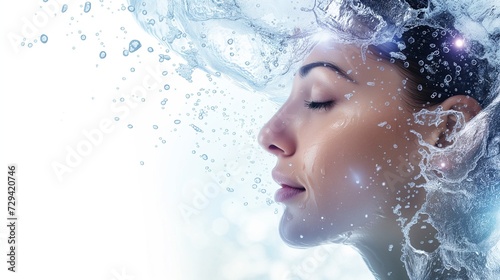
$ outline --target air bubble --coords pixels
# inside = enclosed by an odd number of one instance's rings
[[[158,129],[158,126],[157,125],[153,125],[153,129],[156,129],[154,130]]]
[[[261,183],[261,179],[258,177],[257,176],[254,180],[255,183],[257,184]]]
[[[129,52],[132,53],[136,51],[140,48],[141,48],[142,44],[141,45],[140,41],[136,40],[132,40],[129,44]]]
[[[150,53],[154,51],[155,50],[151,47],[148,47],[147,51],[148,49],[148,53],[149,51]]]
[[[128,11],[133,12],[135,11],[135,7],[134,7],[130,5],[128,7]]]
[[[91,10],[91,2],[86,2],[84,6],[84,12],[87,13]]]
[[[124,50],[123,53],[124,56],[128,56],[129,55],[129,51],[128,50]]]
[[[170,85],[169,84],[165,84],[164,87],[165,90],[169,90],[170,89]]]
[[[133,127],[133,125],[131,124],[129,124],[126,126],[130,129],[134,128]]]
[[[203,160],[208,160],[208,156],[205,154],[204,154],[200,156]]]
[[[80,37],[81,40],[86,40],[86,35],[82,34]]]
[[[46,43],[48,40],[48,36],[44,34],[43,33],[40,37],[40,40],[42,43]]]
[[[106,53],[105,51],[101,51],[99,55],[100,58],[103,59],[105,58],[107,54]]]
[[[174,120],[174,124],[180,124],[181,122],[181,121],[177,119],[178,120]]]
[[[62,7],[61,12],[64,13],[67,11],[68,7],[67,3],[66,5],[65,3]]]
[[[232,45],[233,43],[233,39],[229,39],[227,42],[228,45]]]

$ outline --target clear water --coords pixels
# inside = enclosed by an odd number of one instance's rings
[[[176,185],[179,193],[200,194],[209,200],[197,200],[203,210],[189,224],[182,220],[176,225],[180,245],[175,252],[169,252],[168,259],[182,259],[184,279],[199,279],[208,275],[215,279],[368,279],[367,270],[360,267],[360,258],[344,246],[329,245],[299,252],[283,247],[276,229],[281,212],[271,198],[275,187],[269,178],[269,170],[256,141],[256,135],[261,125],[278,107],[272,101],[281,101],[287,97],[292,73],[315,41],[320,40],[325,32],[342,40],[364,44],[382,41],[400,31],[401,27],[419,14],[422,21],[431,21],[439,11],[447,9],[458,19],[457,28],[469,38],[480,42],[486,48],[483,56],[498,64],[500,60],[500,2],[491,0],[474,1],[471,5],[467,0],[433,1],[435,14],[412,10],[398,1],[377,1],[370,9],[356,1],[347,2],[320,0],[313,1],[267,0],[189,0],[109,2],[103,0],[64,4],[53,0],[43,0],[47,22],[42,22],[43,17],[34,18],[34,28],[26,28],[24,38],[9,39],[24,49],[49,48],[55,42],[70,42],[73,50],[91,49],[94,53],[86,59],[100,69],[112,64],[123,66],[122,72],[116,71],[121,83],[116,87],[119,97],[112,99],[113,108],[130,109],[113,113],[110,120],[130,133],[146,128],[155,132],[154,148],[171,145],[175,138],[183,139],[176,142],[189,146],[189,152],[165,160],[177,163],[182,158],[195,157],[177,176],[188,183]],[[426,186],[429,201],[441,202],[425,204],[403,230],[406,234],[421,214],[429,214],[435,227],[448,234],[439,236],[442,246],[432,254],[420,253],[406,243],[405,260],[413,268],[410,274],[413,279],[422,279],[429,268],[428,261],[439,257],[446,267],[470,268],[472,279],[499,279],[500,251],[498,226],[500,167],[500,146],[498,101],[494,90],[491,104],[466,129],[454,134],[458,145],[479,147],[476,155],[465,163],[460,159],[468,156],[468,150],[434,150],[428,147],[432,153],[423,153],[422,169],[429,182]],[[129,111],[137,112],[149,102],[154,103],[154,108],[168,113],[143,123],[131,121]],[[159,83],[144,94],[138,90],[129,96],[124,83],[137,78],[140,73]],[[150,44],[124,26],[137,23],[161,44]],[[452,170],[437,170],[432,163],[451,155],[456,159]],[[59,34],[49,25],[62,16],[64,28]],[[451,208],[457,216],[468,218],[462,223],[454,223],[447,218]],[[131,14],[130,22],[109,20],[119,13]],[[96,18],[104,18],[110,29],[93,25]],[[370,28],[352,30],[353,22],[362,22]],[[176,213],[186,200],[179,200],[170,210]],[[154,61],[153,70],[142,67],[147,60]],[[155,165],[141,159],[136,162],[141,167]],[[192,178],[196,168],[202,169],[203,176]],[[219,78],[231,78],[231,85],[223,85]],[[121,39],[117,45],[104,34]],[[257,95],[256,91],[265,91],[265,99]],[[248,89],[240,92],[234,83]],[[211,75],[200,74],[199,68]],[[185,83],[179,82],[177,77],[183,77]],[[185,61],[176,59],[178,53]],[[143,111],[144,116],[154,111]],[[223,102],[214,102],[219,97]],[[425,112],[415,118],[422,118]]]
[[[326,0],[308,1],[251,1],[239,0],[179,1],[130,0],[129,10],[134,11],[137,20],[145,30],[185,58],[190,68],[200,68],[210,73],[223,73],[242,85],[254,89],[266,89],[270,98],[282,99],[287,93],[285,84],[290,80],[290,72],[308,51],[312,43],[325,32],[347,42],[355,42],[361,45],[385,41],[401,31],[402,26],[419,22],[432,23],[442,11],[447,10],[457,19],[456,28],[464,34],[467,39],[480,42],[485,48],[481,55],[498,65],[500,54],[500,2],[491,0],[475,1],[471,4],[467,1],[432,0],[433,10],[412,9],[403,1],[331,1]],[[428,182],[425,186],[428,193],[428,201],[403,229],[407,237],[410,228],[423,213],[430,216],[429,222],[438,228],[441,245],[437,251],[427,254],[414,249],[408,242],[404,248],[405,260],[412,268],[410,272],[412,279],[424,279],[433,268],[427,264],[432,260],[440,259],[445,268],[468,268],[470,279],[496,279],[499,273],[498,226],[500,180],[499,135],[498,121],[500,112],[496,98],[496,85],[490,98],[495,100],[464,130],[453,133],[452,138],[457,139],[455,146],[479,146],[478,150],[474,151],[428,147],[429,151],[422,151],[424,158],[421,164]],[[451,170],[436,170],[434,163],[451,155],[454,159]],[[415,118],[441,116],[443,112],[422,112]],[[450,219],[450,208],[462,220],[459,224]],[[462,161],[474,154],[471,161]],[[353,28],[361,24],[364,28]]]

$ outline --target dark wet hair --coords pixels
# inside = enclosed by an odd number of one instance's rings
[[[479,43],[467,40],[456,30],[452,28],[444,28],[421,25],[407,30],[400,36],[396,36],[392,42],[369,46],[369,50],[378,56],[387,59],[399,67],[401,71],[407,78],[405,101],[412,106],[421,108],[438,104],[452,96],[461,94],[473,97],[484,107],[491,101],[490,88],[492,83],[490,78],[491,68],[487,60],[480,57],[484,51]]]

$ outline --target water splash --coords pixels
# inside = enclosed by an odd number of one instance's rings
[[[252,89],[280,89],[271,95],[281,100],[278,95],[289,93],[283,89],[291,78],[287,76],[321,36],[319,30],[328,30],[328,36],[335,36],[340,40],[365,46],[372,43],[383,42],[404,31],[406,25],[421,24],[440,25],[445,19],[441,17],[446,11],[457,19],[455,26],[465,37],[441,50],[446,53],[457,47],[461,48],[476,40],[484,47],[475,51],[479,57],[488,59],[497,64],[500,57],[500,4],[487,0],[480,0],[470,4],[463,0],[434,0],[431,5],[421,5],[426,1],[391,1],[350,0],[342,1],[322,0],[292,3],[284,0],[273,1],[255,0],[182,1],[130,0],[128,10],[133,13],[142,27],[185,59],[187,64],[178,65],[177,73],[188,80],[192,79],[193,69],[200,68],[217,77],[221,73]],[[405,225],[402,230],[406,237],[404,261],[408,264],[411,279],[423,279],[435,268],[428,264],[437,259],[445,267],[469,272],[468,279],[495,279],[499,262],[494,260],[500,255],[499,234],[496,228],[499,208],[498,195],[500,191],[500,111],[497,99],[484,110],[467,125],[457,126],[446,138],[454,144],[442,150],[426,144],[420,136],[422,161],[420,166],[427,181],[423,187],[427,193],[427,201]],[[410,243],[410,230],[426,215],[427,222],[433,225],[439,233],[437,237],[441,245],[436,251],[428,254],[415,249]],[[415,116],[415,123],[427,125],[439,125],[441,118],[451,114],[462,123],[463,116],[456,111],[423,111]],[[390,53],[394,59],[406,59],[400,52]],[[453,76],[443,78],[443,83],[452,83]],[[385,121],[378,126],[392,129]],[[491,99],[499,93],[497,87],[493,92]],[[160,63],[166,60],[160,55]],[[181,120],[175,120],[174,124],[180,124]],[[460,217],[454,220],[449,217]]]

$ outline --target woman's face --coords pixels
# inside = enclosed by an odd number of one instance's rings
[[[273,171],[273,178],[281,186],[274,198],[286,206],[280,225],[280,232],[283,239],[292,246],[310,246],[330,241],[339,242],[352,234],[356,234],[395,212],[416,208],[421,197],[417,188],[411,188],[417,182],[415,178],[419,173],[418,139],[413,130],[425,136],[427,128],[414,123],[413,110],[404,101],[404,79],[395,66],[368,53],[364,62],[359,47],[327,42],[317,45],[305,60],[299,73],[295,75],[292,92],[286,102],[261,130],[259,140],[262,146],[277,157],[277,163]]]

